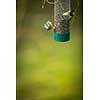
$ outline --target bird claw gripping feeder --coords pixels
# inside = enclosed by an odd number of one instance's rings
[[[44,29],[48,30],[47,31],[53,28],[54,30],[54,40],[61,42],[69,41],[70,39],[70,20],[73,16],[74,15],[74,11],[71,10],[71,0],[55,0],[51,1],[47,0],[44,0],[42,7],[43,9],[44,7],[46,2],[49,4],[53,4],[54,6],[54,24],[53,26],[52,22],[48,21],[44,24]]]

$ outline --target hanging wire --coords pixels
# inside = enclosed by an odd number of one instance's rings
[[[44,7],[46,3],[46,2],[51,5],[53,5],[59,1],[60,0],[54,1],[44,0],[43,3],[42,8],[44,8]]]
[[[51,1],[47,0],[47,3],[50,4],[55,4],[56,2],[55,1]]]

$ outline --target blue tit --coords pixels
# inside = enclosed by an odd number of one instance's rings
[[[52,30],[53,24],[52,26],[52,22],[48,21],[44,24],[44,30],[45,28],[48,32],[51,28]]]

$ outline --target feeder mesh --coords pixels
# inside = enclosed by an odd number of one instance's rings
[[[54,31],[60,34],[69,33],[70,29],[69,19],[69,15],[67,16],[62,15],[64,14],[64,13],[69,11],[70,9],[70,0],[55,0],[54,9]]]

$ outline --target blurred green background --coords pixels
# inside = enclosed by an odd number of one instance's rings
[[[53,36],[53,30],[48,31],[48,32],[43,29],[43,24],[48,20],[53,21],[53,5],[50,5],[46,4],[46,8],[42,9],[41,6],[43,2],[43,0],[17,0],[17,4],[16,9],[17,7],[16,16],[17,14],[16,20],[17,24],[16,41],[16,50],[17,48],[16,57],[17,64],[16,67],[17,71],[16,80],[17,100],[82,100],[83,93],[82,95],[83,88],[82,83],[83,85],[83,76],[82,78],[83,73],[83,69],[82,63],[83,65],[82,58],[82,49],[83,51],[82,44],[83,33],[82,28],[82,12],[83,14],[82,7],[82,0],[72,0],[72,9],[74,9],[78,8],[74,17],[71,22],[71,28],[70,30],[71,34],[71,38],[69,42],[66,42],[62,43],[54,41]],[[77,7],[77,5],[76,1],[78,1],[80,5]]]

